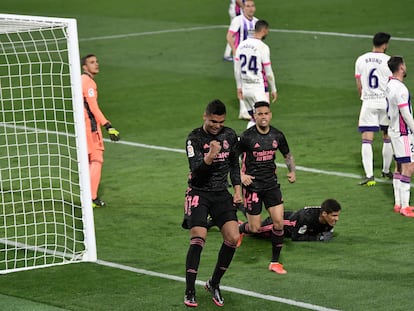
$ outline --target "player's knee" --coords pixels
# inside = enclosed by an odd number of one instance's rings
[[[278,230],[282,230],[284,229],[284,225],[283,221],[275,221],[273,224],[274,229]]]
[[[227,240],[229,244],[234,246],[235,244],[236,246],[239,240],[240,234],[238,232],[234,234],[227,239]]]

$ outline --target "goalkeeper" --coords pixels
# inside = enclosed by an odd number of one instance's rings
[[[99,72],[99,64],[97,58],[94,54],[88,54],[81,59],[81,63],[83,72],[82,77],[82,89],[84,101],[84,110],[88,153],[92,203],[93,208],[104,206],[105,204],[98,196],[98,190],[101,178],[101,173],[103,162],[104,145],[101,127],[105,127],[112,141],[119,141],[120,137],[119,132],[114,128],[101,111],[98,104],[97,97],[98,97],[97,88],[94,78]]]

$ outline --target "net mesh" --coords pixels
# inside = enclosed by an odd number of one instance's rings
[[[0,20],[0,100],[1,104],[0,121],[0,273],[12,269],[21,269],[80,260],[85,249],[81,205],[74,117],[72,103],[72,95],[66,25],[55,23]]]

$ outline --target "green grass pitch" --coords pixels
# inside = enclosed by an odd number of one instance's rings
[[[77,18],[81,54],[94,53],[99,57],[101,72],[97,77],[101,107],[114,126],[121,132],[121,143],[106,143],[105,161],[100,193],[108,206],[94,211],[99,262],[69,265],[9,274],[0,276],[0,310],[183,310],[185,257],[188,246],[188,233],[180,227],[188,166],[183,150],[187,134],[202,123],[202,112],[208,101],[218,97],[228,105],[227,125],[241,133],[247,122],[238,120],[238,108],[232,64],[222,61],[228,17],[228,0],[203,1],[199,0],[160,1],[1,0],[0,12]],[[373,189],[357,186],[362,170],[360,155],[360,136],[356,128],[360,105],[353,76],[355,57],[371,49],[371,36],[377,31],[387,31],[393,36],[388,53],[404,55],[408,69],[407,87],[414,91],[414,23],[412,17],[414,2],[406,0],[396,2],[361,0],[298,0],[292,1],[256,0],[256,16],[268,20],[272,30],[266,41],[270,48],[279,91],[279,100],[273,107],[273,124],[286,134],[298,166],[297,183],[290,185],[284,177],[286,170],[282,165],[278,170],[287,210],[296,210],[308,204],[318,204],[329,196],[341,201],[343,209],[334,240],[328,243],[293,243],[286,240],[281,259],[289,273],[283,277],[267,271],[270,254],[270,242],[246,237],[222,281],[225,310],[411,310],[414,273],[411,264],[414,252],[412,237],[413,220],[392,213],[393,197],[391,183],[379,182]],[[205,281],[213,270],[221,237],[217,230],[211,230],[203,253],[198,280]],[[217,309],[202,286],[198,286],[199,311]],[[377,136],[374,143],[375,173],[378,177],[381,170],[381,142]],[[163,150],[150,148],[142,145],[167,147]]]

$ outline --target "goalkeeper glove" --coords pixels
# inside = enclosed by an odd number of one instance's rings
[[[119,130],[118,132],[115,128],[114,129],[110,123],[106,123],[105,126],[105,127],[108,133],[111,140],[112,141],[119,141],[120,139]]]

